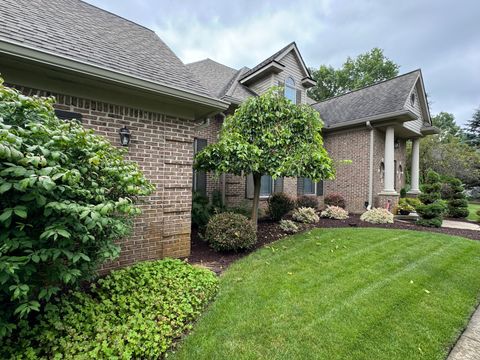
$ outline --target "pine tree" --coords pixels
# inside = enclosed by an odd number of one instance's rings
[[[424,183],[421,187],[422,192],[419,196],[420,201],[424,204],[419,206],[416,209],[421,218],[421,219],[416,222],[420,225],[431,227],[441,227],[443,220],[443,215],[446,209],[444,204],[441,199],[441,188],[442,186],[439,174],[434,171],[430,170],[427,175]]]

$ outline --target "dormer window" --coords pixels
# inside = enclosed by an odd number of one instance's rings
[[[412,93],[410,99],[411,105],[414,106],[415,102],[415,95],[416,94]]]
[[[290,100],[294,103],[296,103],[296,95],[295,82],[293,78],[291,77],[287,77],[285,81],[284,92],[285,97]]]

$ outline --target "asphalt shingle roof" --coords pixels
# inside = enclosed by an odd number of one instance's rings
[[[269,57],[258,64],[248,71],[243,74],[242,77],[243,78],[247,77],[271,62],[281,54],[289,47],[293,44],[295,43],[293,42],[292,42],[287,45]]]
[[[134,77],[208,96],[212,95],[162,40],[151,30],[111,13],[79,0],[2,0],[0,8],[0,41],[4,39],[75,60],[127,74]]]
[[[228,97],[232,98],[240,103],[249,97],[256,94],[254,92],[241,84],[238,81],[249,69],[245,67],[239,70],[234,69],[210,59],[205,59],[203,60],[187,64],[186,63],[187,68],[194,74],[211,93],[219,98]]]
[[[327,126],[330,126],[373,116],[376,116],[396,111],[403,110],[404,106],[413,87],[420,74],[420,70],[416,70],[385,81],[384,81],[341,95],[326,100],[313,105],[313,108],[319,111],[321,117]]]

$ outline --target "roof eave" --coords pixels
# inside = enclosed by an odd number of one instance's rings
[[[149,91],[206,106],[216,107],[220,110],[224,110],[228,108],[228,103],[215,98],[171,86],[164,85],[117,71],[94,65],[64,56],[45,51],[41,51],[35,48],[4,39],[0,39],[0,53],[25,59],[83,74],[135,88]]]
[[[421,134],[425,136],[430,135],[440,134],[441,130],[434,126],[425,126],[420,129]]]
[[[310,88],[316,85],[317,82],[314,80],[310,78],[306,77],[301,80],[302,85],[306,88]]]
[[[393,121],[403,123],[409,121],[415,120],[419,117],[410,110],[398,110],[400,111],[395,111],[362,118],[336,124],[333,124],[324,128],[325,131],[331,130],[335,130],[345,128],[354,127],[360,125],[365,124],[369,122],[373,125],[379,125],[385,122],[391,122]]]
[[[239,82],[243,85],[243,84],[247,84],[253,81],[264,74],[273,72],[274,73],[278,73],[282,71],[286,67],[274,60],[267,64],[251,74],[246,77],[242,78]]]

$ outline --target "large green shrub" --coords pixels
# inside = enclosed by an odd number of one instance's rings
[[[346,203],[344,197],[337,193],[333,193],[325,196],[324,201],[324,203],[327,207],[328,205],[333,206],[335,206],[340,207],[344,209],[346,208]]]
[[[445,206],[441,199],[441,190],[442,186],[439,174],[431,170],[427,174],[425,182],[422,186],[422,192],[418,197],[423,204],[416,207],[417,212],[421,218],[416,222],[420,225],[431,227],[439,227],[442,225],[443,215],[445,211]]]
[[[112,272],[109,276],[91,285],[87,291],[69,293],[60,297],[55,303],[47,307],[43,313],[37,315],[37,327],[29,328],[23,320],[16,336],[6,340],[2,346],[2,358],[15,358],[78,359],[159,359],[172,346],[173,342],[188,331],[205,306],[215,296],[218,286],[217,277],[209,270],[192,266],[179,260],[166,259],[158,261],[138,263],[132,267]]]
[[[199,228],[203,228],[208,222],[212,214],[212,209],[209,203],[209,199],[205,196],[198,192],[193,192],[192,197],[192,224],[199,227]]]
[[[449,196],[446,200],[448,201],[448,215],[454,218],[465,218],[469,216],[468,203],[464,190],[462,182],[457,178],[453,178],[448,181],[448,185],[450,189]]]
[[[214,215],[210,220],[206,228],[205,237],[206,240],[215,251],[236,251],[249,249],[253,247],[257,240],[256,232],[253,224],[246,216],[239,214],[228,212]]]
[[[279,193],[275,193],[270,196],[268,200],[268,213],[271,218],[275,221],[279,221],[285,215],[289,212],[295,208],[295,202],[286,194],[281,192]]]
[[[317,209],[319,205],[318,201],[317,196],[313,195],[303,195],[299,197],[298,197],[296,201],[296,207],[299,208],[305,207],[306,208],[310,208]]]
[[[65,285],[72,285],[89,276],[100,263],[118,256],[119,248],[113,242],[128,233],[130,228],[128,219],[140,211],[135,205],[138,196],[150,194],[154,188],[144,177],[135,163],[125,161],[123,157],[124,152],[114,147],[105,139],[84,128],[77,122],[58,120],[52,107],[53,99],[23,96],[15,90],[5,87],[0,78],[0,304],[0,337],[13,329],[18,318],[26,317],[32,310],[39,311],[42,304]]]

